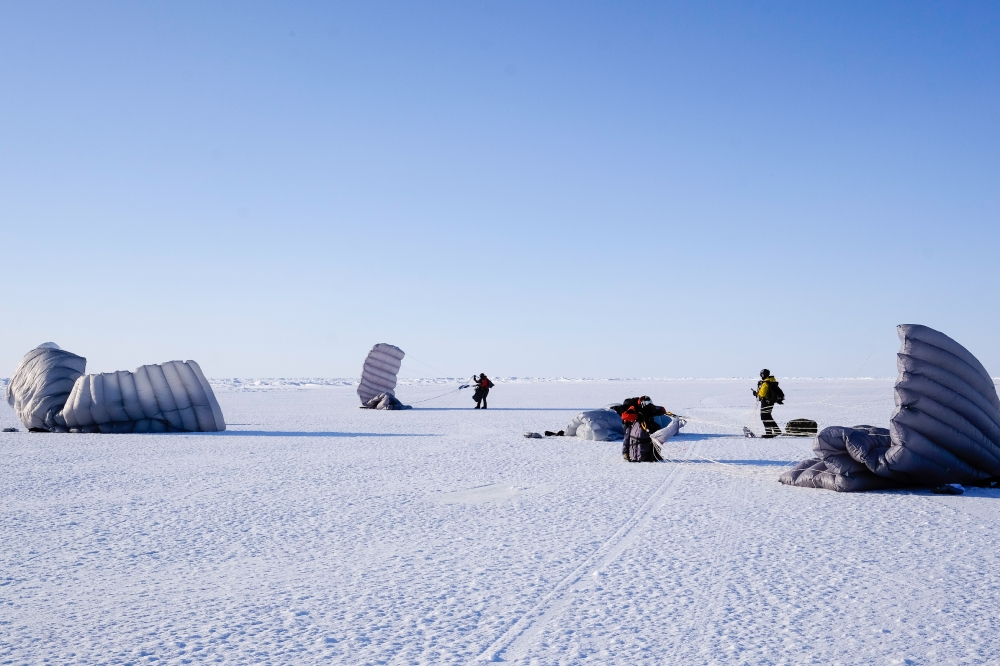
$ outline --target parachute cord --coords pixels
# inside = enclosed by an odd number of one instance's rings
[[[468,388],[468,385],[463,385],[458,388],[439,395],[428,398],[418,401],[411,402],[411,405],[414,405],[444,397],[453,393],[457,393],[465,388]]]
[[[673,414],[672,416],[679,418],[687,422],[716,426],[723,428],[727,428],[734,429],[742,427],[731,423],[726,423],[714,422],[688,416]],[[749,413],[752,415],[752,411]]]
[[[407,354],[407,357],[412,360],[433,370],[438,373],[440,377],[445,377],[447,373],[445,373],[439,369],[417,358],[411,354]]]
[[[840,387],[831,392],[825,397],[820,400],[816,401],[801,403],[797,403],[798,406],[805,405],[824,404],[829,400],[843,392],[846,389],[847,385],[846,381],[842,381]],[[874,350],[858,368],[854,373],[855,380],[874,354]]]

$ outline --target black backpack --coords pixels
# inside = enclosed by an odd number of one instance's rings
[[[625,437],[625,445],[623,453],[626,455],[629,462],[658,462],[663,459],[659,454],[654,443],[650,437],[649,432],[637,422],[626,428]]]
[[[784,398],[784,394],[782,390],[776,381],[769,388],[768,395],[768,399],[778,404],[783,404]]]

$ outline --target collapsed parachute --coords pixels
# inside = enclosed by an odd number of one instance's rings
[[[583,412],[576,416],[564,430],[565,436],[578,437],[588,440],[603,441],[611,441],[623,439],[624,429],[621,416],[610,409],[601,409]]]
[[[564,430],[565,436],[573,436],[588,440],[601,441],[614,441],[621,440],[625,437],[626,428],[621,415],[635,399],[630,399],[624,404],[613,404],[601,409],[582,412],[576,416]],[[678,433],[685,424],[684,420],[654,406],[655,412],[662,412],[648,418],[649,435],[657,445],[661,445]]]
[[[368,355],[364,363],[361,379],[357,391],[363,407],[386,409],[400,409],[406,406],[388,407],[377,407],[382,401],[381,395],[385,394],[395,399],[394,390],[396,386],[398,373],[405,354],[400,348],[384,343],[379,343],[374,346]],[[381,398],[373,405],[368,405],[376,398]]]
[[[124,371],[85,375],[86,359],[58,348],[54,343],[45,343],[25,355],[7,386],[7,398],[19,420],[30,430],[48,432],[120,433],[145,432],[212,432],[225,430],[225,421],[213,391],[198,364],[193,361],[171,361],[163,364],[141,366],[133,372]]]
[[[365,409],[388,410],[399,410],[412,409],[411,406],[402,404],[395,396],[389,393],[381,393],[363,404],[361,408]]]
[[[669,439],[678,433],[681,427],[686,426],[686,421],[679,417],[667,415],[656,416],[654,420],[660,427],[652,432],[650,437],[656,445],[663,445]]]
[[[813,447],[815,458],[805,460],[781,476],[780,481],[785,484],[843,491],[861,491],[904,486],[935,486],[952,483],[975,485],[1000,476],[1000,401],[992,378],[975,356],[948,336],[927,327],[918,325],[902,325],[897,328],[902,345],[897,360],[899,375],[894,389],[896,406],[888,429],[865,426],[825,428],[818,436]]]

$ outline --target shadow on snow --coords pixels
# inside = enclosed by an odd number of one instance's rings
[[[439,437],[443,435],[422,433],[421,434],[405,433],[336,432],[287,431],[240,431],[228,430],[223,432],[207,433],[186,433],[199,435],[219,437],[230,436],[253,437],[378,437]]]
[[[776,467],[791,467],[799,461],[754,460],[737,460],[721,459],[717,460],[697,459],[668,459],[664,462],[672,462],[688,464],[703,464],[710,465],[719,463],[729,465],[765,466]]]
[[[587,408],[489,408],[485,410],[477,410],[473,407],[441,407],[437,408],[431,407],[413,407],[413,411],[488,411],[492,412],[497,411],[565,411],[578,412],[591,411]]]

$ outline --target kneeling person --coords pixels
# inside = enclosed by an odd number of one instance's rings
[[[622,414],[622,418],[625,431],[622,451],[624,460],[628,462],[657,462],[663,460],[649,434],[660,428],[653,419],[661,411],[665,410],[652,404],[648,397],[644,396],[638,399],[638,403],[628,407]]]

